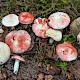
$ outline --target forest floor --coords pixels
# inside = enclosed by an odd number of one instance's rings
[[[22,30],[27,30],[31,36],[32,40],[31,46],[29,50],[28,51],[18,55],[21,55],[25,60],[25,62],[21,62],[20,65],[19,71],[17,75],[14,74],[13,71],[14,60],[10,58],[7,63],[4,64],[0,66],[0,80],[80,80],[80,44],[79,46],[76,40],[76,35],[75,38],[72,34],[70,35],[69,36],[70,29],[70,25],[65,29],[64,30],[63,39],[59,42],[54,41],[51,45],[49,42],[49,38],[43,39],[39,37],[36,36],[33,32],[31,28],[31,27],[33,23],[31,24],[27,25],[19,24],[16,28],[15,26],[15,30],[19,30],[24,29]],[[5,37],[7,34],[8,33],[12,31],[11,29],[4,26],[1,23],[2,18],[7,15],[11,13],[13,13],[19,15],[20,12],[28,12],[32,13],[35,19],[39,17],[43,17],[48,18],[50,14],[54,13],[59,11],[67,13],[70,16],[71,20],[70,24],[71,24],[73,20],[74,20],[80,16],[80,1],[78,0],[0,0],[0,26],[2,26],[4,30],[4,33],[2,34],[0,34],[0,41],[2,41],[4,42]],[[76,60],[69,62],[62,61],[60,60],[55,52],[56,45],[61,43],[65,41],[63,40],[71,42],[73,46],[77,49],[78,53],[78,56]],[[11,57],[13,54],[15,53],[11,53]],[[40,76],[43,79],[39,79]]]

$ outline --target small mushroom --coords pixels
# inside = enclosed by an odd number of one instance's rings
[[[17,53],[22,53],[26,51],[27,51],[30,46],[31,42],[31,37],[27,31],[23,30],[19,30],[17,31],[13,31],[7,34],[7,36],[5,38],[5,42],[10,48],[12,52]]]
[[[19,15],[19,22],[23,24],[29,24],[33,22],[34,18],[34,17],[31,13],[27,12],[21,12]]]
[[[49,23],[50,27],[52,27],[54,29],[63,29],[67,27],[69,25],[70,21],[70,17],[68,16],[69,15],[63,12],[56,12],[52,14],[51,14],[48,19],[49,19]]]
[[[15,60],[14,66],[13,73],[17,75],[19,69],[19,65],[20,61],[24,61],[23,62],[25,61],[24,58],[20,57],[22,56],[17,55],[13,55],[12,58],[12,59],[16,59]]]
[[[38,18],[34,20],[34,24],[32,25],[32,29],[36,36],[44,38],[48,37],[46,36],[46,32],[49,28],[49,26],[47,24],[47,20],[48,22],[47,18]]]
[[[78,40],[80,45],[80,32],[77,36],[77,42]]]
[[[10,50],[9,46],[5,43],[4,42],[0,42],[0,65],[1,65],[7,62],[10,57]]]
[[[19,23],[18,16],[15,14],[10,14],[6,15],[4,18],[3,16],[2,23],[3,25],[7,27],[12,27],[13,29],[13,27],[18,25]]]
[[[50,28],[50,30],[49,28],[46,32],[46,36],[48,37],[52,37],[51,38],[56,41],[60,41],[62,38],[62,34],[59,30],[55,30]]]
[[[77,54],[78,54],[76,49],[72,46],[72,44],[68,42],[63,42],[65,43],[59,44],[56,46],[56,52],[59,57],[62,61],[71,61],[76,59],[77,58]]]

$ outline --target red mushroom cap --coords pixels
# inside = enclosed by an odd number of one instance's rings
[[[27,12],[21,12],[19,15],[19,22],[23,24],[29,24],[33,22],[34,18],[34,17],[31,13]]]
[[[18,55],[14,55],[10,58],[15,59],[17,59],[21,61],[25,61],[24,58]]]
[[[48,37],[46,36],[46,32],[49,28],[48,24],[47,26],[47,20],[48,22],[47,18],[38,18],[36,19],[35,20],[33,26],[32,24],[32,29],[36,36],[44,38]]]
[[[62,44],[58,44],[56,48],[56,52],[58,56],[59,56],[61,60],[66,61],[71,61],[76,59],[77,57],[77,50],[68,42],[66,42]]]
[[[63,12],[56,12],[52,14],[51,14],[48,19],[50,20],[49,23],[50,27],[52,27],[54,29],[63,29],[69,25],[70,21],[70,17],[68,16],[69,15]]]
[[[7,35],[5,38],[5,43],[8,44],[8,45],[10,48],[12,52],[17,53],[21,53],[27,51],[27,50],[30,46],[31,42],[31,38],[28,32],[24,30],[20,30],[18,31],[13,31],[8,34]]]

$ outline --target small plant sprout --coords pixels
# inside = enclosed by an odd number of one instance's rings
[[[7,34],[7,36],[5,38],[5,42],[10,48],[13,53],[22,53],[26,51],[27,51],[30,46],[31,42],[31,37],[27,31],[23,30],[19,30],[17,31],[13,31]]]
[[[77,36],[77,40],[79,43],[80,45],[80,32]]]
[[[55,30],[50,28],[46,31],[46,36],[49,37],[50,37],[54,40],[56,41],[60,41],[62,38],[62,34],[59,30]]]
[[[7,62],[10,57],[10,49],[8,45],[3,42],[0,42],[0,65],[1,65]]]
[[[16,59],[15,60],[14,66],[13,73],[17,75],[19,68],[19,62],[22,61],[24,62],[25,61],[23,57],[22,59],[22,57],[18,55],[14,55],[13,54],[12,59]]]
[[[67,62],[59,60],[58,60],[54,63],[57,67],[58,66],[62,69],[66,70],[68,66]]]
[[[13,29],[15,25],[16,27],[19,23],[18,16],[15,14],[9,14],[7,15],[4,17],[3,16],[2,23],[3,25],[7,27],[11,27]]]
[[[49,28],[49,26],[47,24],[47,20],[48,22],[47,18],[39,18],[41,17],[38,18],[34,20],[34,24],[32,25],[32,29],[36,36],[44,38],[48,37],[46,36],[46,32]]]
[[[78,54],[76,49],[72,46],[72,44],[68,42],[63,42],[65,43],[59,44],[56,46],[56,52],[59,57],[62,61],[71,61],[76,59],[77,58],[77,54]]]
[[[64,29],[65,28],[69,25],[70,21],[70,17],[68,16],[69,15],[63,12],[54,12],[56,13],[51,14],[48,19],[49,19],[49,26],[53,28],[54,29]]]
[[[34,17],[31,13],[27,12],[21,12],[19,15],[19,22],[23,24],[31,24],[33,22],[34,18]]]

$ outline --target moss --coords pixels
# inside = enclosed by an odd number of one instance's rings
[[[78,4],[80,4],[79,0],[38,0],[40,1],[34,0],[22,0],[24,1],[20,0],[7,0],[5,1],[6,5],[2,7],[1,11],[0,9],[1,14],[0,19],[1,20],[4,15],[8,15],[6,14],[13,12],[11,13],[15,13],[16,8],[17,9],[21,12],[22,11],[28,11],[32,13],[35,17],[40,17],[38,16],[43,17],[47,17],[52,13],[58,11],[62,11],[67,12],[70,16],[72,21],[74,19],[79,12],[77,11],[80,11],[80,5]]]

